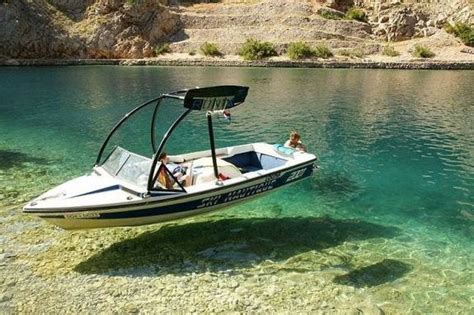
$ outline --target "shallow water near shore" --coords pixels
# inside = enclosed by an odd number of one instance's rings
[[[474,71],[432,71],[146,67],[84,66],[73,67],[0,68],[0,308],[9,311],[84,311],[121,312],[179,310],[188,312],[269,311],[329,311],[380,313],[469,313],[473,312],[474,204]],[[293,128],[300,132],[309,151],[318,154],[320,170],[309,179],[250,202],[208,215],[180,221],[143,227],[67,232],[21,213],[22,204],[53,186],[90,170],[101,144],[116,121],[135,106],[162,93],[189,87],[239,83],[251,87],[247,102],[234,110],[232,123],[218,119],[214,122],[218,147],[251,142],[282,143]],[[187,123],[178,129],[167,148],[171,154],[206,149],[208,142],[204,113],[193,113]],[[174,102],[159,113],[168,122],[180,112],[181,106]],[[129,140],[149,137],[147,126],[140,130],[133,130],[123,138]]]

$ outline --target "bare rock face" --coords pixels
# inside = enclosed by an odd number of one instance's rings
[[[379,2],[366,0],[362,2],[369,9],[370,15],[369,21],[373,28],[373,33],[377,36],[385,40],[392,41],[398,41],[410,39],[416,37],[425,37],[433,35],[447,23],[463,22],[468,24],[471,17],[471,9],[468,3],[463,0],[446,1],[442,3],[434,5],[425,3],[426,4],[412,3],[416,1],[393,2],[391,4],[386,1]]]
[[[83,56],[85,48],[80,39],[70,35],[68,32],[58,27],[48,18],[50,14],[45,3],[39,0],[34,2],[30,2],[25,0],[17,0],[0,3],[0,55],[16,58],[34,58],[39,56],[44,57],[64,58],[71,57]]]
[[[379,19],[373,22],[373,31],[375,35],[382,37],[389,41],[397,41],[409,39],[413,37],[428,35],[424,29],[428,20],[428,16],[421,12],[408,7],[401,7],[397,8],[394,8],[381,11],[379,15],[375,18]]]
[[[123,0],[38,0],[32,1],[26,0],[0,1],[0,54],[12,58],[141,58],[152,56],[154,48],[158,43],[164,41],[177,30],[180,22],[179,17],[161,4],[167,1],[141,0],[132,5]]]
[[[91,8],[87,14],[87,18],[96,22],[90,26],[95,30],[89,34],[82,35],[87,47],[90,47],[88,53],[90,57],[97,58],[140,58],[153,56],[153,48],[159,43],[167,40],[168,37],[177,31],[179,24],[179,17],[171,12],[165,7],[154,1],[145,1],[138,5],[129,5],[117,0],[102,0],[97,3],[96,8]]]

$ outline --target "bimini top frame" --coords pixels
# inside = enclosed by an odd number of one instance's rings
[[[151,191],[158,175],[155,171],[158,163],[158,158],[171,134],[180,122],[193,110],[207,111],[207,115],[209,135],[215,177],[218,177],[211,112],[219,110],[230,109],[243,103],[248,93],[248,87],[227,85],[225,86],[219,86],[181,90],[161,95],[140,105],[129,112],[115,125],[107,137],[100,149],[95,164],[96,166],[100,166],[103,153],[112,136],[122,125],[127,119],[141,110],[149,106],[155,106],[151,120],[150,129],[151,144],[154,152],[147,185],[148,192]],[[157,117],[157,113],[162,100],[167,98],[174,99],[183,100],[183,104],[186,109],[171,125],[163,137],[157,148],[155,137],[155,126]]]

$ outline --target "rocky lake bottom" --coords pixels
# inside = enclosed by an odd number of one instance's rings
[[[449,313],[453,310],[468,312],[472,306],[472,253],[460,248],[453,240],[428,238],[425,231],[409,232],[398,226],[385,226],[352,219],[336,219],[328,216],[316,217],[288,217],[242,216],[245,206],[222,213],[179,222],[145,227],[73,232],[65,231],[21,215],[18,208],[2,211],[1,234],[2,251],[0,255],[2,290],[0,298],[3,310],[9,312],[130,312],[169,311],[204,312],[339,311],[354,313]],[[267,197],[253,207],[254,211],[271,215]]]

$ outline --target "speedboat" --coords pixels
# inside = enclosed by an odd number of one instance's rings
[[[91,173],[68,181],[46,192],[30,202],[23,209],[24,213],[35,215],[64,229],[79,229],[145,225],[203,214],[256,198],[276,189],[309,177],[317,167],[315,155],[285,147],[266,143],[253,143],[219,148],[215,147],[212,116],[244,103],[249,87],[228,85],[182,90],[161,95],[135,108],[124,116],[113,128],[100,149],[94,166]],[[172,155],[165,160],[163,154],[165,146],[172,133],[191,111],[202,111],[206,114],[210,148],[204,151]],[[151,142],[151,158],[130,151],[117,144],[105,155],[111,137],[134,115],[150,107],[154,111],[150,118]],[[155,133],[158,113],[158,108],[164,104],[164,100],[173,100],[184,105],[184,110],[169,127],[158,145]]]

